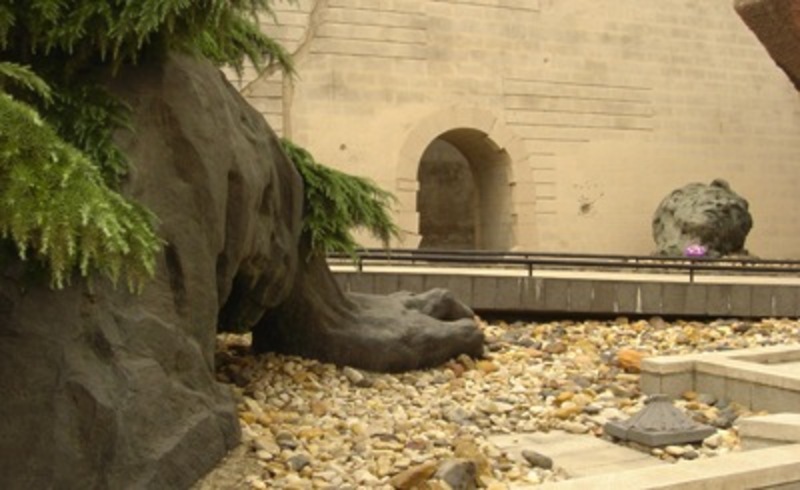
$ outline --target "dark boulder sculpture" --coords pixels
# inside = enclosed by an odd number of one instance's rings
[[[706,256],[715,257],[734,255],[746,255],[745,240],[753,224],[748,202],[732,190],[727,182],[721,179],[715,179],[711,184],[693,183],[673,191],[660,203],[654,214],[652,225],[653,237],[657,246],[656,254],[671,256],[684,256],[688,247],[695,245],[702,246],[706,251]]]
[[[55,489],[185,489],[208,471],[239,441],[238,421],[230,390],[214,380],[215,335],[220,324],[246,329],[256,325],[254,336],[257,349],[297,353],[328,361],[379,370],[395,370],[429,366],[463,353],[480,356],[484,339],[468,309],[446,294],[434,293],[429,297],[349,297],[339,290],[323,258],[308,261],[302,233],[302,181],[260,114],[250,107],[211,64],[175,54],[162,61],[122,70],[109,87],[133,108],[133,131],[121,132],[117,142],[130,159],[131,171],[123,191],[156,213],[165,247],[158,260],[156,276],[138,296],[97,279],[92,285],[76,277],[70,286],[59,292],[31,279],[20,263],[7,266],[0,277],[0,447],[0,488],[6,490]]]
[[[252,110],[212,65],[185,57],[172,57],[164,62],[121,71],[110,88],[132,106],[134,131],[121,134],[118,142],[131,161],[131,175],[123,190],[159,216],[159,234],[167,243],[158,261],[156,277],[146,285],[141,295],[132,295],[99,279],[91,286],[75,277],[67,289],[53,292],[46,284],[32,283],[14,267],[4,270],[0,287],[0,489],[133,489],[186,489],[239,442],[238,419],[229,389],[215,381],[213,364],[218,313],[234,288],[248,288],[248,303],[240,307],[256,317],[288,296],[298,260],[296,245],[301,227],[302,189],[300,179],[261,116]]]
[[[302,264],[294,280],[294,287],[288,299],[269,311],[253,329],[253,347],[256,352],[272,351],[296,355],[373,371],[392,372],[431,367],[463,353],[477,358],[483,354],[484,336],[478,327],[473,312],[445,290],[433,290],[422,294],[398,293],[388,296],[346,293],[342,292],[323,257],[313,256]],[[307,252],[308,241],[304,240],[303,253]]]

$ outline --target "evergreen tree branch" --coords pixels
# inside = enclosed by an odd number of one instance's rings
[[[48,84],[28,67],[16,63],[8,62],[0,62],[0,91],[2,91],[7,81],[28,90],[42,99],[47,103],[52,102],[52,92]]]
[[[365,230],[380,240],[387,247],[392,238],[399,238],[399,229],[393,221],[390,212],[391,207],[395,200],[394,196],[367,179],[346,174],[318,163],[308,151],[283,137],[281,141],[284,151],[297,168],[305,184],[305,192],[303,232],[310,236],[313,254],[325,254],[331,252],[344,252],[354,256],[358,247],[351,230],[360,228]]]
[[[48,265],[54,286],[62,287],[76,267],[84,276],[96,270],[115,280],[123,275],[134,288],[153,273],[156,255],[162,246],[153,229],[154,216],[113,190],[127,169],[124,156],[112,141],[113,131],[128,124],[128,108],[96,86],[94,81],[146,57],[157,58],[172,50],[190,52],[241,70],[245,58],[261,69],[265,63],[280,66],[291,74],[291,58],[280,45],[260,32],[256,14],[274,15],[271,9],[273,0],[6,0],[0,3],[0,74],[0,235],[12,241],[23,258],[34,258]]]
[[[143,208],[125,199],[106,185],[97,167],[79,151],[59,138],[32,108],[15,100],[7,94],[0,93],[0,236],[13,241],[22,259],[35,259],[46,263],[51,273],[51,284],[58,289],[68,283],[73,270],[77,269],[84,277],[97,270],[114,281],[124,276],[131,290],[137,290],[154,274],[156,254],[161,250],[162,243],[153,230],[154,216]]]

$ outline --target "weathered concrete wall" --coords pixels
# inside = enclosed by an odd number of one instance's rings
[[[796,317],[800,314],[800,286],[793,282],[783,283],[690,283],[630,277],[624,279],[576,277],[572,278],[473,275],[465,274],[441,274],[433,272],[406,273],[400,272],[352,272],[338,271],[335,275],[343,289],[354,292],[374,294],[388,294],[395,291],[423,292],[433,288],[447,288],[477,312],[491,311],[511,313],[568,314],[580,316],[613,314],[628,315],[656,315],[686,317],[737,317],[741,318]]]
[[[482,189],[483,223],[498,224],[481,232],[499,235],[495,243],[527,250],[646,254],[654,249],[649,224],[658,202],[672,190],[689,182],[726,178],[750,203],[755,224],[746,247],[762,257],[800,257],[800,222],[789,212],[800,205],[797,164],[800,159],[800,101],[794,87],[735,13],[731,0],[558,0],[301,0],[298,7],[278,6],[279,27],[266,23],[264,27],[296,53],[297,79],[247,74],[241,89],[275,128],[311,149],[321,162],[374,179],[399,197],[396,218],[409,235],[402,246],[419,244],[417,202],[419,161],[427,146],[442,133],[459,128],[472,129],[451,140],[491,184]]]

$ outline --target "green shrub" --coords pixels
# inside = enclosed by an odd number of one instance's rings
[[[240,69],[245,58],[249,58],[258,67],[267,62],[276,63],[291,71],[291,59],[282,47],[260,32],[255,14],[271,15],[272,0],[143,0],[133,1],[111,0],[6,0],[0,7],[0,50],[8,60],[34,64],[37,71],[47,67],[34,61],[46,60],[55,65],[55,72],[62,75],[80,74],[88,67],[106,64],[116,67],[137,61],[144,56],[162,54],[170,50],[184,51],[204,56],[219,63],[229,64]]]
[[[285,138],[281,141],[284,150],[298,170],[305,184],[304,195],[304,212],[303,231],[311,239],[312,253],[321,254],[332,252],[343,252],[354,255],[358,246],[352,234],[352,229],[363,228],[380,240],[387,246],[392,237],[399,238],[399,230],[391,218],[390,209],[395,200],[392,194],[380,188],[370,180],[346,174],[318,163],[308,151]]]
[[[97,166],[79,151],[58,137],[33,109],[0,92],[0,236],[12,239],[23,259],[33,257],[46,263],[51,271],[52,285],[62,287],[76,267],[84,277],[96,269],[115,281],[123,274],[131,289],[139,288],[154,271],[156,254],[162,246],[152,227],[153,216],[141,207],[126,200],[106,185]]]
[[[162,246],[154,230],[154,216],[142,207],[123,198],[116,190],[128,167],[124,156],[113,142],[113,132],[127,125],[128,111],[122,103],[106,93],[100,83],[122,66],[146,59],[159,59],[171,51],[182,51],[242,70],[245,58],[261,68],[274,64],[291,74],[291,58],[281,46],[260,32],[255,13],[270,15],[272,0],[6,0],[0,4],[0,60],[0,110],[0,236],[10,240],[23,259],[36,258],[49,267],[53,286],[62,287],[76,268],[84,276],[98,270],[114,280],[124,276],[131,288],[139,288],[154,271],[155,258]]]

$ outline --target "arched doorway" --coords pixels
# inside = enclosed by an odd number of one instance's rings
[[[419,217],[420,248],[439,249],[468,249],[507,250],[513,245],[511,200],[510,159],[506,151],[500,148],[482,131],[468,128],[458,128],[441,134],[428,144],[419,162],[417,177],[419,184],[416,207]]]

